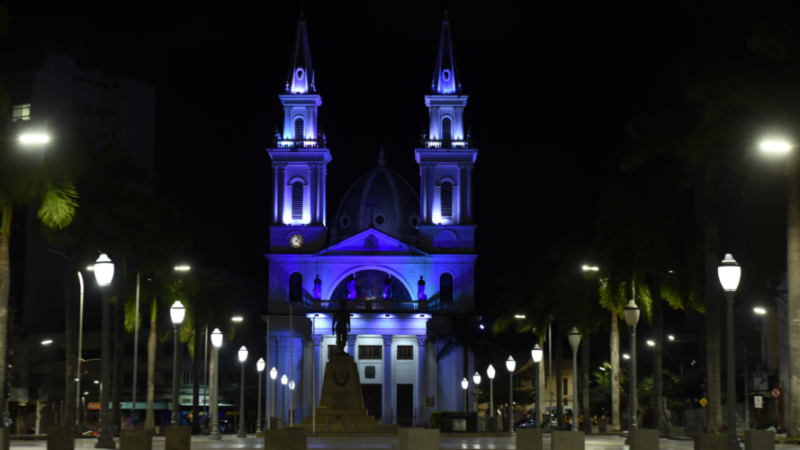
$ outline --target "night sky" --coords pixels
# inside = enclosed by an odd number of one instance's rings
[[[624,125],[632,114],[677,93],[673,89],[686,66],[711,62],[743,48],[750,28],[758,18],[797,17],[796,13],[765,2],[718,3],[692,2],[448,2],[457,59],[465,93],[470,96],[465,115],[480,153],[475,167],[476,221],[478,225],[478,303],[490,303],[496,292],[496,279],[521,263],[532,262],[550,241],[572,236],[590,240],[596,217],[596,202],[603,188],[619,176],[619,159],[629,144]],[[11,3],[12,33],[0,42],[1,52],[47,45],[76,55],[86,64],[144,79],[156,86],[156,173],[164,190],[191,223],[195,240],[189,259],[193,266],[223,269],[265,281],[272,180],[267,148],[283,115],[278,95],[283,93],[301,2],[158,2],[51,2],[27,0]],[[318,121],[326,133],[333,160],[328,167],[328,212],[334,214],[345,191],[360,175],[377,165],[378,151],[385,148],[387,164],[419,189],[419,175],[413,152],[428,116],[423,97],[429,92],[445,4],[431,1],[361,2],[306,1],[304,7],[318,92],[324,97]]]

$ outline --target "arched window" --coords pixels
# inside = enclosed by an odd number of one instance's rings
[[[443,182],[441,188],[441,216],[447,218],[452,218],[453,214],[453,195],[452,184],[449,182]]]
[[[452,139],[451,130],[451,120],[449,117],[445,117],[442,121],[442,140],[450,140]]]
[[[443,273],[440,278],[440,297],[441,301],[446,302],[453,302],[453,276],[449,273]]]
[[[298,117],[295,121],[294,123],[295,131],[295,139],[299,140],[300,139],[304,139],[304,123],[303,119]]]
[[[297,272],[290,274],[289,281],[289,301],[302,301],[302,275]]]
[[[292,184],[292,220],[303,220],[303,184],[299,181],[297,181]]]

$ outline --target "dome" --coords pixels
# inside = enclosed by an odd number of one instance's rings
[[[419,240],[418,226],[419,222],[419,195],[403,177],[386,167],[382,149],[378,167],[360,177],[346,193],[338,209],[333,226],[332,243],[340,242],[370,227],[370,216],[372,208],[374,228],[408,244],[417,244]]]

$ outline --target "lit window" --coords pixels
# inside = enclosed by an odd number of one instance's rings
[[[13,106],[12,122],[22,121],[26,121],[30,120],[30,114],[31,104],[21,104]]]
[[[451,134],[451,120],[449,117],[445,117],[442,121],[442,140],[450,140],[452,139]]]
[[[361,360],[369,359],[376,360],[380,360],[382,357],[382,349],[380,345],[376,346],[365,346],[361,345],[363,346],[358,346],[358,359]]]
[[[453,193],[452,184],[448,182],[444,182],[441,187],[441,217],[452,218],[453,206]]]
[[[296,272],[290,275],[289,282],[289,301],[302,301],[302,274]]]
[[[443,273],[440,278],[440,295],[441,301],[446,302],[453,302],[453,276],[449,273]]]
[[[397,345],[397,360],[413,360],[413,346],[405,346]]]
[[[298,181],[292,184],[292,220],[303,220],[303,186],[301,182]]]
[[[299,140],[304,138],[304,126],[303,119],[298,117],[295,121],[295,140]]]

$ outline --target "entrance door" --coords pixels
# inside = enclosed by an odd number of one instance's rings
[[[413,427],[414,423],[414,414],[413,403],[414,393],[413,384],[397,384],[397,425],[405,427]]]
[[[367,408],[369,415],[373,416],[376,419],[380,420],[382,416],[382,399],[383,395],[382,384],[361,384],[365,408]]]

